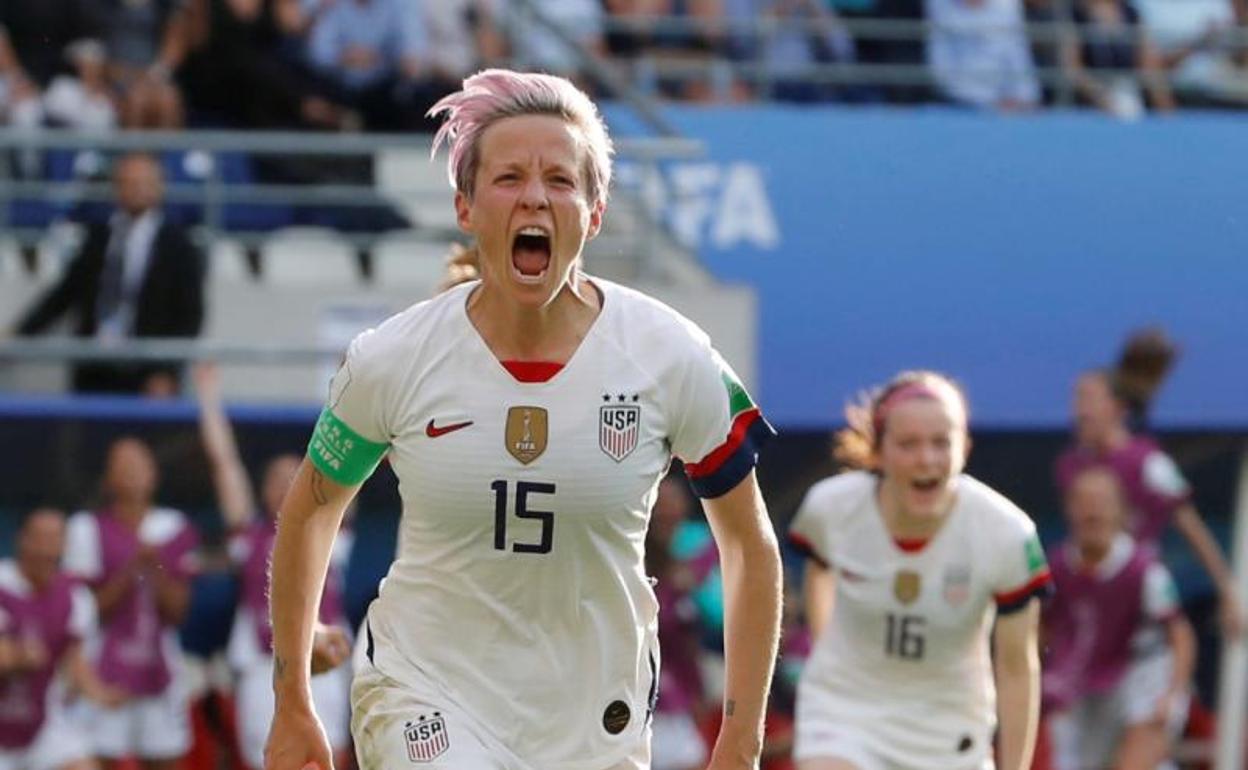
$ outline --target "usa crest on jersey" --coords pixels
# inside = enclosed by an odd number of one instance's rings
[[[425,763],[434,760],[449,748],[449,739],[444,718],[436,711],[432,717],[420,716],[417,721],[406,723],[404,732],[409,760],[414,763]]]
[[[618,402],[604,404],[600,409],[599,436],[601,450],[618,463],[630,454],[637,447],[640,428],[640,406],[635,403],[637,396],[632,395],[632,402],[625,402],[625,396],[621,395]]]

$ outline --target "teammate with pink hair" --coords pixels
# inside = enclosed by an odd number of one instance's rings
[[[318,596],[343,510],[385,455],[398,478],[403,505],[398,554],[369,611],[364,633],[366,660],[353,681],[353,729],[359,766],[373,770],[423,767],[438,770],[646,770],[658,678],[658,603],[642,562],[649,513],[672,456],[679,456],[706,510],[721,554],[727,608],[724,723],[709,764],[713,770],[756,768],[779,627],[781,578],[777,542],[753,472],[760,446],[773,433],[734,372],[695,325],[652,298],[581,271],[582,248],[602,227],[611,176],[611,143],[590,98],[563,78],[490,69],[473,76],[432,110],[446,118],[434,144],[448,143],[457,222],[475,241],[482,275],[401,312],[353,341],[278,518],[271,587],[276,711],[266,751],[265,770],[329,769],[330,752],[309,697],[309,665]]]

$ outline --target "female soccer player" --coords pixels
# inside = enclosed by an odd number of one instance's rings
[[[434,143],[448,142],[458,222],[477,242],[482,276],[404,311],[353,342],[281,512],[272,569],[276,712],[266,752],[267,770],[329,769],[329,751],[308,697],[308,665],[317,598],[342,510],[387,451],[404,503],[398,556],[367,615],[368,667],[356,675],[352,696],[354,733],[360,767],[483,770],[645,768],[657,675],[656,602],[643,568],[643,535],[659,481],[673,454],[683,458],[719,541],[727,596],[725,721],[709,767],[752,768],[760,752],[762,717],[776,646],[781,578],[776,541],[753,475],[759,445],[772,433],[747,393],[698,328],[653,299],[580,271],[581,248],[601,227],[611,173],[610,142],[593,102],[563,78],[489,69],[434,107],[446,119]]]
[[[1131,336],[1115,369],[1087,371],[1076,383],[1074,401],[1075,443],[1061,454],[1056,463],[1057,486],[1066,494],[1073,478],[1089,467],[1102,466],[1111,468],[1118,475],[1130,509],[1126,529],[1140,544],[1156,546],[1171,522],[1180,531],[1208,572],[1218,590],[1223,631],[1230,636],[1238,636],[1244,627],[1243,608],[1222,550],[1192,502],[1191,488],[1173,459],[1168,456],[1152,438],[1132,432],[1130,421],[1142,422],[1154,394],[1167,373],[1175,352],[1173,344],[1159,330],[1149,329]]]
[[[1088,468],[1072,478],[1065,505],[1072,537],[1052,554],[1053,572],[1057,593],[1043,614],[1048,651],[1042,680],[1054,770],[1113,767],[1122,770],[1150,770],[1165,766],[1171,744],[1185,721],[1188,702],[1187,689],[1195,659],[1195,634],[1181,611],[1174,583],[1152,547],[1140,544],[1123,531],[1127,508],[1117,476],[1109,468]]]
[[[793,540],[809,554],[806,582],[808,620],[817,639],[798,686],[796,756],[801,770],[975,770],[993,767],[993,729],[1000,727],[996,766],[1004,770],[1028,769],[1034,745],[1039,693],[1036,639],[1040,596],[1050,588],[1049,572],[1031,520],[1008,500],[962,472],[969,449],[966,400],[958,388],[943,375],[922,371],[901,373],[860,406],[847,409],[850,428],[838,434],[838,459],[856,469],[819,482],[806,495],[791,528]],[[990,640],[995,651],[995,671],[989,655]]]

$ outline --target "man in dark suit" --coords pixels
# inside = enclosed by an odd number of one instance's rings
[[[190,241],[184,229],[165,220],[161,212],[164,191],[162,169],[152,156],[132,153],[118,160],[113,171],[117,209],[106,224],[91,226],[82,247],[60,281],[48,290],[26,313],[16,325],[16,334],[31,335],[41,331],[72,310],[75,335],[105,341],[127,338],[194,337],[200,333],[204,314],[204,256]],[[179,388],[182,367],[176,362],[111,362],[76,364],[71,375],[75,392],[136,393],[154,396],[174,395]]]

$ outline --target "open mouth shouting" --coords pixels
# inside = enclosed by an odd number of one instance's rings
[[[552,255],[552,240],[549,231],[539,226],[527,226],[520,229],[513,238],[511,261],[513,275],[520,283],[537,284],[541,282],[550,266]]]
[[[914,479],[911,483],[912,488],[921,493],[929,493],[939,490],[943,484],[943,479],[939,477],[932,477],[930,478],[924,478]]]

